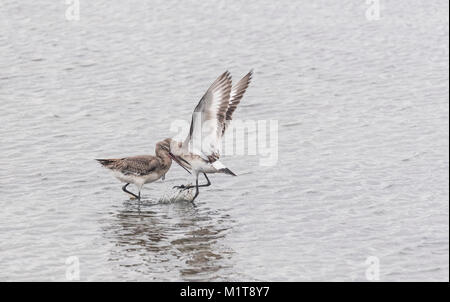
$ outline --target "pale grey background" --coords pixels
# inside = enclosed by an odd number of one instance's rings
[[[21,1],[1,0],[0,9],[0,280],[65,280],[66,258],[73,255],[80,258],[81,280],[249,280],[280,281],[365,280],[366,258],[371,255],[380,258],[380,280],[449,280],[449,176],[448,1],[382,1],[381,20],[369,21],[364,17],[368,6],[364,0],[330,1],[81,1],[80,22],[65,21],[65,1]],[[145,186],[146,203],[140,209],[121,192],[120,183],[92,159],[152,153],[156,142],[173,134],[168,130],[172,120],[188,119],[196,103],[213,80],[227,68],[237,80],[253,67],[255,71],[254,79],[234,117],[241,119],[279,120],[279,158],[277,166],[261,167],[257,156],[227,156],[222,161],[240,176],[213,175],[213,186],[202,191],[195,208],[185,203],[151,205],[171,186],[186,181],[186,173],[175,165],[164,182]]]

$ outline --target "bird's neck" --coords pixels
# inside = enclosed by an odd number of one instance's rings
[[[164,163],[162,164],[167,165],[171,163],[171,160],[169,156],[167,151],[161,150],[163,149],[158,148],[157,150],[156,148],[155,155]]]

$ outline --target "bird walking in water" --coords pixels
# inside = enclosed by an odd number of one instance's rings
[[[183,142],[179,142],[172,140],[169,154],[179,165],[188,171],[192,171],[195,178],[195,186],[191,185],[174,186],[177,188],[184,189],[197,188],[192,202],[199,195],[199,187],[206,187],[212,185],[206,174],[213,173],[223,173],[236,176],[232,171],[219,161],[222,138],[232,118],[233,113],[240,102],[250,82],[252,75],[252,70],[235,85],[233,87],[230,73],[227,71],[220,76],[216,80],[205,93],[194,110],[192,117],[189,134]],[[202,173],[208,183],[199,185],[199,174]]]
[[[171,139],[169,138],[157,143],[155,149],[155,156],[149,155],[134,156],[117,159],[95,159],[98,161],[105,167],[113,171],[116,178],[125,184],[122,188],[123,191],[140,200],[141,196],[141,191],[144,184],[153,182],[165,176],[172,163],[171,155],[169,154]],[[127,190],[128,184],[135,184],[138,190],[138,194],[135,194]]]

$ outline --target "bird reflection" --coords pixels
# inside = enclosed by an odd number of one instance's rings
[[[218,280],[224,280],[224,270],[230,269],[232,250],[221,243],[234,223],[223,210],[212,210],[208,208],[198,207],[188,202],[180,202],[169,204],[139,204],[128,202],[115,208],[103,228],[105,237],[113,243],[109,260],[112,264],[118,264],[119,269],[124,271],[129,277],[134,277],[138,280],[146,279],[159,280],[211,281]]]

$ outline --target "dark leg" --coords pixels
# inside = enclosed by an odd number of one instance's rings
[[[208,178],[206,173],[203,173],[203,174],[207,181],[207,184],[206,184],[200,186],[206,187],[211,185],[211,183],[209,179],[210,178]]]
[[[138,199],[140,199],[140,193],[139,191],[139,196],[131,192],[126,189],[129,184],[130,183],[126,183],[122,188],[123,191],[133,196]]]
[[[140,196],[141,198],[141,191],[139,188],[137,200],[138,202],[138,212],[140,216],[141,210],[140,212],[141,201]]]
[[[194,196],[191,202],[193,203],[196,198],[199,194],[199,190],[198,179],[198,174],[196,180],[196,184],[195,188],[196,186],[196,191]]]
[[[179,186],[175,186],[172,188],[184,189],[184,190],[196,187],[206,187],[211,185],[211,183],[209,179],[206,174],[207,173],[203,173],[203,174],[205,177],[207,181],[207,184],[198,185],[198,184],[195,186],[191,185],[187,186],[183,185]],[[197,178],[197,183],[198,181],[198,176]]]
[[[187,187],[184,185],[180,185],[179,186],[175,186],[171,187],[174,189],[175,188],[180,189],[184,189]]]

